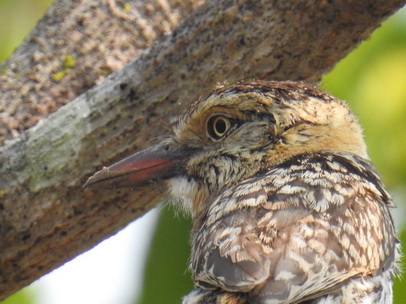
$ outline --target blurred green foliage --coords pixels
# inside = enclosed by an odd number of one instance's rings
[[[324,77],[321,84],[323,88],[339,98],[347,101],[358,116],[364,128],[369,153],[389,189],[405,193],[406,177],[406,162],[403,158],[406,154],[406,15],[405,10],[392,17],[364,43],[336,66],[334,70]],[[190,229],[190,221],[176,216],[172,209],[166,207],[161,215],[147,264],[143,294],[137,304],[162,303],[180,303],[181,296],[187,293],[192,287],[187,265],[189,250],[188,237]],[[0,62],[6,59],[29,32],[53,0],[0,0]],[[21,292],[0,303],[7,304],[30,304],[31,290],[25,289]],[[404,303],[406,299],[406,282],[397,279],[395,286],[395,303]],[[406,230],[401,230],[401,240],[406,244]],[[405,204],[404,198],[400,197],[396,204]]]
[[[2,304],[32,304],[34,303],[35,295],[34,291],[32,289],[26,288],[21,291],[16,293],[9,297],[5,300],[0,302]]]
[[[0,0],[0,62],[4,61],[22,41],[25,37],[35,25],[37,21],[41,18],[45,11],[54,0]]]

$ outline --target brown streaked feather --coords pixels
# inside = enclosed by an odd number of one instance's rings
[[[352,156],[327,154],[311,154],[301,156],[247,180],[223,193],[207,210],[206,219],[194,238],[191,267],[197,280],[228,291],[239,292],[250,292],[252,298],[272,300],[289,303],[302,299],[316,297],[353,277],[375,275],[380,272],[388,264],[393,263],[394,231],[375,219],[388,218],[386,205],[390,204],[389,197],[367,163],[362,161],[355,162]],[[381,248],[388,248],[387,253]]]

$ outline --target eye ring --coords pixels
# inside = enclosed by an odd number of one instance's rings
[[[226,136],[229,132],[231,129],[232,125],[232,121],[227,117],[223,115],[215,115],[211,117],[210,117],[207,122],[207,132],[210,137],[214,140],[219,140]]]

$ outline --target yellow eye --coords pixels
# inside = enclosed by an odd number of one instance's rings
[[[215,140],[218,140],[224,137],[228,133],[231,128],[232,124],[230,119],[222,115],[217,115],[209,118],[207,122],[207,132],[210,137]]]

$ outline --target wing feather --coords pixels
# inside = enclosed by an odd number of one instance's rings
[[[395,243],[395,234],[391,225],[387,225],[380,219],[389,218],[386,197],[377,184],[365,178],[359,171],[349,172],[348,168],[334,164],[334,169],[326,170],[326,159],[315,161],[307,161],[294,166],[273,169],[253,178],[247,180],[223,193],[208,209],[204,223],[197,231],[193,239],[191,266],[196,280],[201,286],[219,287],[224,290],[235,292],[250,292],[252,296],[277,302],[292,302],[321,295],[352,277],[374,275],[382,270],[385,264],[393,262],[393,248],[389,248],[385,251],[382,243],[385,239],[389,247]]]

